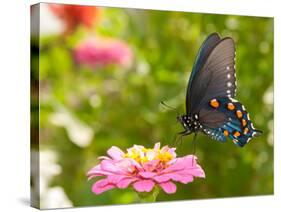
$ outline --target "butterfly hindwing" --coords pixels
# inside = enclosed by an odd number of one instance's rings
[[[226,137],[223,133],[222,129],[220,128],[216,129],[212,128],[204,127],[203,132],[209,136],[213,139],[221,142],[226,142],[227,138]]]
[[[235,144],[242,147],[249,142],[251,138],[256,136],[262,132],[255,129],[251,121],[248,113],[245,108],[241,103],[236,100],[229,97],[217,97],[219,98],[214,98],[207,102],[199,112],[199,120],[203,127],[203,132],[211,137],[216,140],[222,141],[226,141],[226,137],[232,139]],[[221,117],[215,119],[213,117]]]

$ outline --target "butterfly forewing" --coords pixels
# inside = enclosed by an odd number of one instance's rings
[[[216,45],[217,44],[219,43],[220,39],[219,35],[216,33],[212,33],[212,34],[208,36],[206,40],[204,41],[199,50],[193,67],[189,80],[186,96],[186,111],[190,111],[191,103],[190,97],[191,89],[192,82],[195,77],[199,72],[202,68],[206,62],[207,59],[210,53]]]
[[[190,93],[188,94],[190,103],[190,109],[189,113],[192,114],[198,112],[204,103],[215,97],[234,97],[236,89],[235,63],[235,48],[233,40],[230,38],[224,38],[217,44],[213,48],[201,70],[196,73],[191,83],[190,88]]]

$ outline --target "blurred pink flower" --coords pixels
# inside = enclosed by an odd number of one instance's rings
[[[163,189],[167,194],[176,193],[176,186],[173,181],[185,184],[192,182],[195,177],[205,178],[205,174],[202,168],[197,163],[196,156],[192,155],[176,158],[175,148],[170,148],[166,145],[160,149],[160,143],[156,143],[153,149],[148,149],[136,144],[125,153],[117,147],[113,146],[106,153],[111,157],[105,157],[107,156],[100,157],[101,161],[100,164],[94,167],[87,173],[88,179],[90,179],[101,176],[106,177],[99,180],[92,186],[92,190],[95,194],[99,194],[108,190],[115,188],[123,189],[126,188],[132,184],[133,188],[138,192],[150,192],[157,185]]]
[[[128,45],[122,41],[108,38],[92,38],[94,39],[89,39],[82,42],[74,49],[74,58],[77,63],[80,64],[86,65],[90,67],[94,68],[98,66],[103,66],[113,64],[122,65],[120,66],[126,67],[130,66],[132,62],[132,52]]]

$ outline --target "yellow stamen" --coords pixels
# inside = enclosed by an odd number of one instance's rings
[[[166,163],[168,162],[174,158],[174,157],[169,151],[169,149],[166,145],[165,149],[164,147],[161,149],[156,149],[146,148],[138,146],[134,146],[134,147],[128,150],[128,152],[124,154],[124,158],[130,158],[140,163],[144,163],[155,160],[160,160],[158,161]]]

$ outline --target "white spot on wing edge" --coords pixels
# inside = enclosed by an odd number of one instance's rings
[[[236,99],[230,98],[229,99],[233,102],[238,102]]]

